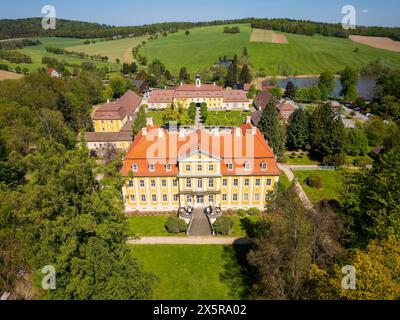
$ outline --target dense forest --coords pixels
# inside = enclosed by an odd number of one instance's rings
[[[270,29],[283,32],[306,35],[311,36],[315,34],[320,34],[326,36],[332,36],[336,37],[347,38],[351,35],[374,36],[387,37],[400,42],[400,28],[394,28],[371,26],[372,27],[359,26],[355,29],[345,30],[340,23],[335,24],[331,23],[325,23],[301,20],[281,19],[256,19],[251,24],[253,28],[266,29]]]
[[[102,76],[95,71],[89,72],[82,71],[73,78],[57,79],[42,71],[30,75],[21,80],[0,82],[0,292],[12,291],[15,299],[45,298],[50,299],[150,299],[154,277],[144,272],[133,258],[125,242],[127,235],[121,193],[122,180],[118,173],[119,160],[100,166],[91,158],[84,142],[78,143],[78,131],[90,130],[92,125],[90,114],[91,106],[103,100]],[[53,266],[57,274],[57,289],[47,293],[40,289],[41,269],[49,265]],[[16,284],[21,282],[29,283],[33,290],[14,291]]]
[[[25,18],[27,19],[7,20],[0,20],[0,39],[4,39],[24,37],[49,36],[80,38],[108,38],[118,36],[141,36],[147,34],[155,34],[161,32],[175,32],[179,30],[187,29],[199,26],[214,25],[221,25],[229,23],[250,23],[253,19],[227,20],[223,20],[207,22],[199,22],[195,23],[187,22],[178,22],[158,23],[140,26],[119,27],[101,24],[67,20],[61,19],[57,19],[57,30],[46,30],[42,29],[42,18]]]
[[[344,37],[351,35],[378,36],[389,37],[395,40],[400,40],[400,28],[376,27],[357,26],[356,30],[344,30],[341,24],[324,23],[318,22],[300,20],[282,19],[261,19],[249,18],[229,20],[218,20],[206,22],[170,22],[150,24],[141,26],[133,26],[121,27],[102,24],[61,19],[57,19],[57,30],[46,30],[42,29],[42,18],[26,18],[24,19],[10,20],[8,19],[0,20],[0,39],[5,39],[25,37],[51,36],[81,38],[85,39],[90,38],[111,38],[117,36],[140,36],[146,34],[155,34],[161,32],[174,32],[195,27],[230,24],[246,23],[250,23],[253,28],[270,29],[284,32],[308,35],[319,34],[327,36]]]

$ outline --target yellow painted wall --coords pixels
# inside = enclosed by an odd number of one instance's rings
[[[123,118],[125,119],[119,120],[94,120],[94,122],[95,132],[119,132],[126,123],[127,121],[127,117]]]

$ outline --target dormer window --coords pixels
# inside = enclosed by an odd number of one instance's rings
[[[229,162],[231,163],[228,163],[228,170],[231,171],[233,170],[233,163]]]
[[[149,167],[150,172],[154,172],[155,170],[155,165],[154,164],[150,164]]]
[[[262,166],[262,171],[267,171],[267,162],[262,162],[261,168]]]
[[[138,170],[138,165],[137,164],[133,164],[132,166],[132,170],[133,172],[137,172]]]
[[[246,162],[245,165],[245,169],[246,171],[250,171],[251,169],[251,164],[248,162]]]
[[[166,167],[166,171],[169,172],[171,171],[171,164],[167,164]]]

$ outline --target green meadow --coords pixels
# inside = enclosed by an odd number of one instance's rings
[[[117,40],[109,41],[97,41],[95,44],[83,45],[68,47],[67,49],[72,51],[83,52],[90,55],[100,54],[109,57],[109,62],[116,62],[116,59],[118,59],[122,62],[130,63],[134,61],[133,60],[132,49],[142,43],[142,41],[147,41],[147,37],[143,36],[144,37],[136,37]]]
[[[44,56],[54,58],[60,61],[64,60],[68,63],[73,64],[80,65],[84,62],[92,61],[87,59],[82,59],[75,57],[71,57],[64,55],[58,55],[51,53],[46,52],[45,48],[48,47],[63,48],[72,51],[81,51],[76,49],[83,45],[84,39],[67,38],[47,37],[40,37],[32,39],[39,39],[42,44],[38,46],[31,46],[18,50],[19,51],[30,56],[33,62],[32,64],[18,64],[6,62],[5,63],[14,68],[18,65],[22,68],[27,68],[31,71],[34,71],[45,66],[42,63],[42,59]],[[93,61],[97,67],[101,68],[107,66],[111,70],[120,70],[121,67],[113,61],[109,62],[105,62]]]
[[[150,61],[157,58],[165,63],[172,73],[178,74],[181,67],[186,66],[191,74],[211,67],[222,56],[232,57],[235,53],[240,55],[245,46],[248,50],[251,63],[256,70],[265,69],[269,75],[276,75],[279,68],[288,67],[292,75],[318,74],[326,70],[337,72],[347,66],[361,67],[369,62],[378,58],[388,59],[395,67],[400,67],[400,53],[383,50],[356,43],[351,40],[317,35],[313,36],[307,36],[291,34],[286,34],[289,44],[258,43],[249,41],[252,29],[249,25],[240,25],[241,34],[227,34],[223,33],[224,26],[213,26],[190,29],[190,36],[183,31],[150,41],[140,50],[140,54],[145,54]],[[358,53],[353,51],[357,48],[359,49]]]

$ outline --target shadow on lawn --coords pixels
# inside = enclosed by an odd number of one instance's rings
[[[238,299],[245,300],[249,299],[252,285],[253,283],[253,276],[254,272],[252,272],[250,267],[247,261],[247,255],[253,246],[249,245],[234,245],[232,246],[225,246],[222,254],[222,258],[224,259],[225,263],[223,267],[224,269],[223,273],[220,274],[220,280],[229,286],[231,296],[236,296]]]

